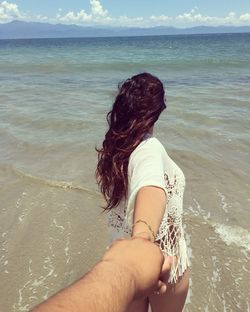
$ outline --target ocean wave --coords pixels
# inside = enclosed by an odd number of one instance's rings
[[[185,218],[188,220],[188,223],[203,226],[206,224],[209,228],[209,232],[211,231],[215,233],[219,236],[218,239],[221,239],[227,246],[231,246],[232,244],[237,245],[238,248],[243,248],[248,251],[250,251],[250,234],[248,230],[244,228],[239,225],[231,225],[220,222],[211,217],[211,212],[205,210],[197,199],[193,197],[193,203],[184,213]],[[220,206],[226,216],[229,212],[225,195],[224,195],[216,189],[216,191],[220,199]]]
[[[235,225],[229,225],[213,221],[211,218],[209,211],[207,214],[200,208],[200,212],[196,211],[193,207],[189,207],[189,211],[184,214],[186,223],[189,224],[199,225],[201,227],[207,226],[206,230],[208,237],[214,232],[218,235],[218,239],[221,240],[228,246],[236,245],[239,249],[243,249],[249,252],[250,250],[250,235],[249,231],[239,226]],[[192,242],[192,237],[191,240]]]
[[[249,251],[250,251],[250,235],[249,231],[241,227],[237,226],[231,226],[223,224],[218,223],[214,223],[213,226],[215,230],[216,233],[219,234],[220,238],[228,245],[235,244],[240,247],[242,247]]]
[[[79,184],[75,184],[74,182],[69,181],[57,180],[53,180],[42,177],[36,176],[33,175],[23,171],[21,169],[12,167],[12,171],[17,175],[27,179],[29,179],[37,183],[40,183],[49,186],[59,188],[75,190],[82,191],[94,195],[92,194],[100,196],[100,193],[96,191],[85,187]]]

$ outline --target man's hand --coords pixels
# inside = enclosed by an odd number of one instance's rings
[[[102,261],[107,261],[113,264],[114,267],[119,266],[121,270],[125,269],[128,275],[130,274],[135,286],[135,298],[145,297],[153,291],[157,291],[163,294],[166,290],[166,284],[160,280],[160,276],[165,275],[170,269],[170,265],[167,260],[165,260],[160,248],[155,244],[150,241],[150,235],[144,232],[138,234],[132,238],[128,239],[121,239],[114,242],[104,255]]]
[[[91,312],[104,311],[125,311],[128,305],[136,298],[145,297],[155,290],[161,289],[164,283],[158,280],[168,271],[170,267],[166,262],[159,247],[150,241],[150,235],[144,232],[138,234],[132,238],[128,239],[121,239],[113,243],[104,255],[102,260],[98,263],[86,274],[79,280],[59,292],[32,310],[38,312],[73,312],[87,311]],[[114,297],[114,289],[116,294]]]

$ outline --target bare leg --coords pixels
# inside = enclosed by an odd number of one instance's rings
[[[189,283],[189,272],[187,269],[186,271],[182,277],[180,278],[176,284],[168,284],[167,292],[163,295],[159,295],[153,294],[149,296],[149,300],[152,311],[153,312],[181,312],[183,309],[187,295],[188,291]]]
[[[126,311],[127,312],[148,312],[148,298],[144,298],[146,299],[142,299],[134,301],[130,304]]]

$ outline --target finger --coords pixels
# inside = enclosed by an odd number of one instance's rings
[[[157,283],[157,289],[159,290],[161,287],[162,286],[165,284],[163,281],[159,280]]]
[[[162,295],[166,293],[167,289],[167,286],[164,282],[163,284],[158,291],[160,295]]]
[[[169,273],[169,271],[170,271],[173,260],[174,259],[170,256],[166,257],[165,256],[164,262],[162,267],[162,271],[161,275],[163,275]]]
[[[163,294],[166,292],[167,288],[166,282],[165,284],[163,281],[159,280],[157,284],[157,288],[156,293]]]
[[[167,286],[164,282],[160,281],[158,281],[157,288],[153,293],[157,295],[161,295],[165,294],[167,290]]]

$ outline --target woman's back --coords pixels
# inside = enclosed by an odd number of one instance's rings
[[[143,73],[134,76],[119,85],[117,94],[111,110],[107,115],[108,127],[102,146],[98,151],[97,180],[106,202],[105,208],[108,213],[108,223],[112,240],[121,237],[128,237],[145,233],[150,236],[152,241],[156,241],[166,257],[171,255],[173,259],[170,276],[164,278],[164,282],[169,282],[174,284],[173,290],[169,284],[165,297],[154,298],[154,294],[149,296],[150,303],[156,312],[160,312],[168,310],[175,312],[181,311],[184,304],[188,288],[188,276],[187,272],[188,262],[182,224],[183,198],[185,179],[181,170],[168,155],[161,143],[151,135],[155,124],[166,107],[164,86],[158,78],[148,73]],[[148,304],[146,299],[139,303],[132,304],[128,311],[145,312]]]
[[[185,185],[185,178],[183,172],[169,156],[163,146],[157,138],[147,135],[144,140],[140,143],[132,153],[129,159],[128,172],[128,197],[122,201],[119,206],[108,212],[108,225],[111,236],[111,240],[126,236],[131,236],[132,232],[133,218],[136,195],[141,188],[145,186],[153,186],[161,188],[165,190],[167,197],[167,203],[165,211],[156,239],[165,255],[175,256],[176,263],[173,263],[172,270],[168,281],[172,283],[177,281],[178,277],[182,275],[187,268],[188,262],[185,239],[182,224],[183,202],[183,196]]]

